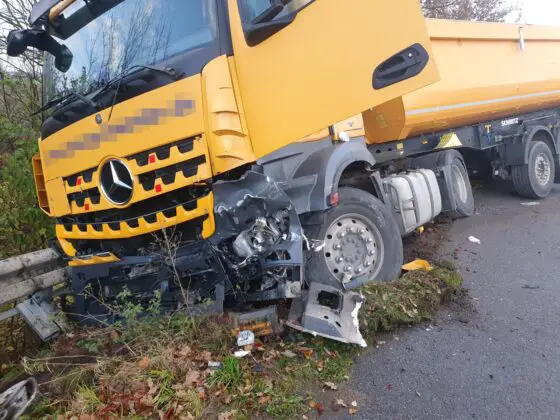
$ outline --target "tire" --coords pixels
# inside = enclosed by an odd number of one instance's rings
[[[387,207],[377,198],[365,191],[349,187],[341,187],[339,191],[340,205],[327,210],[324,215],[324,223],[305,227],[307,237],[326,245],[309,251],[308,260],[305,267],[306,280],[308,284],[317,282],[329,286],[351,290],[371,281],[389,281],[397,279],[400,275],[403,262],[403,247],[400,230],[395,219]],[[345,257],[343,264],[346,268],[347,260],[355,267],[351,271],[352,279],[348,278],[344,279],[344,269],[333,268],[336,264],[336,260]],[[342,246],[341,250],[336,250],[336,246]],[[361,267],[362,272],[356,271]],[[373,242],[366,242],[371,238]]]
[[[460,157],[455,157],[451,163],[452,181],[453,195],[454,195],[457,207],[455,211],[451,212],[452,218],[466,218],[472,216],[475,208],[472,187],[464,162]]]
[[[543,199],[550,195],[554,184],[555,168],[555,164],[553,154],[548,145],[541,141],[531,142],[529,153],[529,161],[527,165],[512,166],[512,177],[514,188],[520,196],[531,199]]]

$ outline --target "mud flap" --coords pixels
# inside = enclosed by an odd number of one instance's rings
[[[365,300],[363,294],[349,291],[343,293],[340,289],[316,283],[312,283],[306,295],[293,301],[286,325],[303,332],[323,337],[348,344],[354,344],[364,347],[368,347],[361,334],[359,327],[358,313]]]

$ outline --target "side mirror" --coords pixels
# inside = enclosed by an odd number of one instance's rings
[[[20,30],[14,30],[9,32],[7,39],[7,54],[12,57],[16,57],[22,55],[26,51],[28,44],[27,45],[25,34]]]
[[[34,48],[41,51],[46,51],[55,57],[55,67],[62,72],[67,72],[71,66],[73,60],[73,56],[70,50],[64,45],[60,44],[49,34],[46,31],[37,29],[26,29],[24,30],[14,30],[9,32],[7,39],[7,54],[12,57],[16,57],[21,55],[30,47]]]

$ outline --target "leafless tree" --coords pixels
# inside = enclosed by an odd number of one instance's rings
[[[23,115],[28,115],[34,110],[40,102],[40,81],[43,57],[41,52],[30,49],[23,55],[16,59],[9,57],[5,54],[7,47],[7,33],[13,29],[24,29],[28,27],[28,17],[36,0],[0,0],[0,85],[2,103],[4,110],[2,114],[12,122],[19,121]],[[36,124],[35,120],[31,119],[27,121]],[[14,88],[14,84],[19,85]]]
[[[432,18],[437,18],[463,20],[502,22],[513,12],[519,12],[521,8],[519,4],[513,4],[506,0],[420,0],[426,16]]]

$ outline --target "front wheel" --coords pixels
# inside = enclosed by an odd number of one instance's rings
[[[385,205],[378,199],[369,193],[355,188],[345,187],[339,189],[340,205],[327,210],[324,223],[317,226],[310,226],[305,229],[308,237],[325,244],[310,251],[309,259],[306,265],[306,279],[309,284],[315,282],[349,290],[357,288],[370,281],[390,281],[399,277],[403,261],[403,247],[400,231],[393,216]]]

